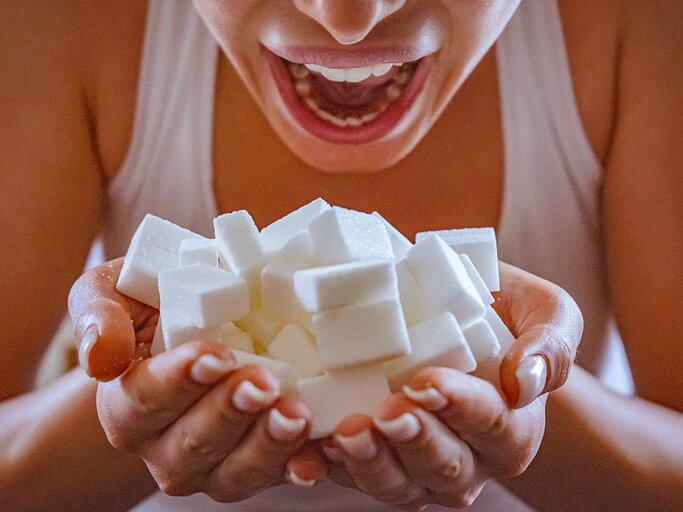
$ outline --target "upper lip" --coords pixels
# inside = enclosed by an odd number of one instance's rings
[[[276,55],[291,62],[302,64],[314,64],[331,68],[352,68],[363,67],[381,63],[402,63],[416,61],[434,52],[434,48],[395,46],[383,46],[352,49],[346,48],[342,49],[323,46],[275,46],[267,45],[266,48]]]

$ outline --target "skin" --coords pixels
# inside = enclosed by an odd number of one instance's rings
[[[144,440],[132,439],[125,427],[142,411],[148,424],[177,424],[179,403],[146,400],[142,409],[124,399],[147,390],[201,404],[208,398],[230,405],[238,381],[251,380],[266,387],[271,375],[231,372],[215,384],[198,386],[186,378],[199,354],[216,353],[217,347],[201,342],[152,362],[135,363],[122,378],[99,386],[100,416],[114,444],[137,456],[112,451],[94,415],[95,384],[76,372],[43,390],[29,393],[40,358],[63,313],[69,288],[79,275],[104,207],[103,192],[123,161],[130,138],[145,11],[144,2],[5,2],[0,3],[0,110],[1,230],[0,259],[2,298],[11,297],[1,312],[0,356],[0,498],[13,509],[126,509],[156,488],[150,474],[170,493],[185,494],[199,486],[223,502],[238,499],[284,477],[288,456],[303,479],[322,475],[317,453],[299,442],[276,448],[264,430],[264,416],[221,409],[234,423],[249,424],[253,443],[214,455],[259,461],[267,451],[281,449],[277,476],[264,471],[264,465],[249,466],[255,486],[241,492],[232,478],[202,479],[210,471],[181,458],[187,472],[169,473],[180,461],[169,456],[169,446],[182,446],[182,434],[171,440],[150,427]],[[681,7],[676,1],[636,2],[560,2],[577,104],[589,141],[605,168],[601,207],[607,283],[634,374],[637,398],[616,397],[586,372],[575,367],[566,386],[549,396],[545,441],[528,470],[507,484],[536,507],[571,510],[625,509],[637,504],[675,510],[683,503],[683,448],[671,432],[681,432],[683,351],[677,321],[683,313],[680,267],[658,263],[681,261],[681,150],[674,134],[680,133],[681,87],[675,49],[681,48]],[[406,234],[442,227],[497,225],[502,197],[503,160],[494,53],[485,52],[509,13],[491,1],[492,25],[478,33],[475,12],[469,13],[470,30],[460,31],[471,45],[459,56],[443,37],[445,62],[435,75],[439,79],[416,121],[373,147],[373,157],[312,143],[269,100],[252,53],[258,28],[270,25],[268,2],[239,2],[230,16],[255,24],[231,40],[212,2],[197,2],[197,7],[217,33],[228,56],[219,61],[214,119],[214,192],[221,212],[247,208],[261,227],[316,196],[356,209],[378,209]],[[419,419],[422,433],[405,446],[380,434],[368,418],[352,418],[339,429],[347,436],[369,429],[384,458],[390,445],[398,457],[384,459],[392,478],[373,482],[372,461],[353,461],[340,445],[342,460],[327,467],[331,477],[363,489],[382,489],[375,497],[410,508],[431,500],[460,506],[474,498],[485,478],[518,474],[529,462],[540,442],[543,401],[513,410],[515,386],[503,364],[503,392],[482,378],[438,374],[417,375],[416,387],[427,382],[450,400],[445,411],[428,411],[398,396],[378,412],[385,420],[410,410]],[[406,19],[412,2],[355,2],[356,17],[332,8],[333,2],[286,2],[286,13],[296,17],[297,36],[341,43],[385,37],[412,26]],[[106,301],[88,315],[142,325],[154,315],[126,301],[107,302],[107,280],[76,289],[94,294],[79,307]],[[442,460],[422,454],[431,464],[409,464],[422,459],[410,443],[420,444],[426,430],[439,428],[443,450],[465,462],[447,478],[438,478]],[[449,412],[465,405],[476,398],[481,424],[469,426],[474,434],[494,416],[503,422],[482,441],[474,435],[460,441],[450,431],[463,429]],[[554,299],[540,328],[563,334],[579,325],[561,316],[562,294],[526,277],[519,283]],[[484,9],[483,3],[428,2],[432,23],[452,19],[459,9]],[[563,382],[552,369],[563,351],[542,350],[550,365],[548,390]],[[285,413],[306,417],[305,406],[281,397],[275,405]],[[527,433],[521,452],[511,452],[496,434],[514,438]],[[515,467],[471,453],[494,454],[500,445]],[[445,161],[453,164],[434,180],[425,180],[424,169],[442,169]],[[463,397],[448,386],[461,380],[470,393]],[[179,387],[184,392],[167,394],[154,381]],[[113,342],[130,355],[132,338]],[[49,218],[51,236],[35,236]],[[514,331],[524,317],[505,316]],[[410,190],[416,201],[407,208],[403,190]],[[527,311],[533,305],[520,298],[514,306]],[[528,347],[544,338],[532,329]],[[589,350],[600,342],[588,337],[582,343]],[[654,347],[667,347],[666,357],[656,357]],[[105,415],[109,410],[125,415],[123,420]],[[39,493],[29,482],[43,482]],[[513,369],[522,353],[511,356]],[[349,162],[340,168],[341,153]]]

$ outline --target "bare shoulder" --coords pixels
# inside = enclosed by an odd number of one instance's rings
[[[122,9],[135,3],[130,0],[107,2],[96,0],[0,0],[0,189],[0,287],[3,306],[0,312],[0,399],[18,394],[30,389],[33,373],[44,349],[65,311],[68,290],[81,271],[96,232],[103,205],[103,161],[99,138],[108,136],[97,130],[98,112],[108,110],[104,84],[106,77],[127,67],[111,57],[127,44],[115,42],[115,37],[121,37],[126,26],[135,24]],[[110,57],[113,65],[109,68],[105,59]],[[129,98],[122,103],[135,101]]]
[[[17,96],[16,105],[25,104],[35,94],[43,95],[44,91],[35,91],[38,84],[51,84],[65,87],[78,88],[93,126],[97,151],[107,178],[118,167],[125,153],[132,128],[139,64],[143,40],[147,5],[147,0],[40,0],[0,0],[0,43],[4,60],[10,63],[2,68],[3,80]]]
[[[676,0],[654,0],[647,2],[623,1],[622,24],[620,38],[618,91],[614,137],[604,180],[603,205],[605,246],[611,292],[617,319],[632,367],[637,393],[641,396],[683,412],[683,381],[679,378],[683,363],[683,345],[680,341],[680,319],[683,315],[683,268],[678,262],[683,261],[683,207],[680,199],[683,194],[683,183],[680,172],[683,167],[683,147],[680,143],[680,135],[683,131],[683,67],[680,57],[683,46],[683,4]]]

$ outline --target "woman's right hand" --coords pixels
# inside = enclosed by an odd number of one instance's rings
[[[100,421],[112,445],[118,449],[142,457],[162,491],[171,495],[188,495],[201,491],[221,503],[244,500],[275,483],[283,482],[287,476],[298,481],[317,481],[326,470],[316,455],[306,456],[309,447],[305,445],[312,414],[297,397],[281,395],[280,382],[266,369],[256,364],[237,369],[234,356],[229,349],[216,342],[198,340],[164,352],[152,358],[148,357],[158,312],[119,293],[114,287],[123,262],[119,258],[85,273],[74,285],[69,300],[69,307],[79,342],[79,358],[85,370],[100,381],[97,394],[97,405]],[[287,475],[292,466],[290,460],[297,461],[295,475]]]

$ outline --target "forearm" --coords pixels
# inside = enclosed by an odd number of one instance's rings
[[[0,403],[0,503],[9,510],[61,510],[126,510],[152,492],[157,487],[142,462],[137,458],[120,453],[110,446],[98,420],[95,405],[96,384],[79,371],[73,371],[45,389]]]
[[[569,380],[563,388],[553,393],[548,401],[546,433],[539,453],[529,468],[522,476],[505,483],[514,491],[541,510],[683,510],[683,414],[636,398],[618,396],[606,389],[594,377],[576,366]]]

